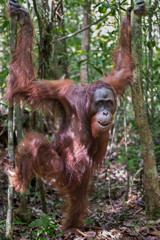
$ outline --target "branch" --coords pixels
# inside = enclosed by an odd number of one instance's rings
[[[92,26],[97,24],[102,21],[109,16],[112,11],[111,11],[104,16],[96,21],[92,23],[77,31],[73,33],[66,36],[64,36],[60,38],[56,39],[60,41],[66,39],[70,38],[84,31]]]
[[[43,38],[41,37],[43,37],[42,30],[43,29],[42,26],[41,18],[39,13],[37,9],[36,1],[34,0],[33,1],[34,10],[35,12],[37,17],[39,29],[40,37],[40,45],[42,46],[43,39],[42,41]]]

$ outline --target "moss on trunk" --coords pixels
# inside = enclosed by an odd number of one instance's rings
[[[142,148],[142,154],[144,162],[144,168],[145,180],[144,184],[146,197],[146,210],[149,215],[153,217],[160,217],[160,193],[156,163],[154,152],[154,147],[152,138],[152,134],[150,128],[146,110],[141,79],[142,81],[142,44],[141,21],[141,17],[136,15],[132,12],[131,24],[132,22],[132,53],[134,57],[135,61],[135,67],[133,75],[134,79],[134,83],[132,85],[132,96],[135,114],[136,122],[138,127]]]

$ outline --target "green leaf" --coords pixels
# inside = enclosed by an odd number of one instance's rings
[[[35,220],[29,224],[29,227],[33,228],[38,227],[44,226],[43,225],[44,222],[42,220],[38,219]]]
[[[1,222],[0,220],[0,225],[6,223],[6,220],[2,220]]]
[[[26,225],[26,223],[24,222],[17,221],[13,223],[15,224],[13,225]]]
[[[100,68],[93,66],[94,69],[102,75],[103,73],[103,72]]]

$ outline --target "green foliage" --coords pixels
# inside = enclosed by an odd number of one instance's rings
[[[7,7],[4,7],[5,8],[0,8],[0,23],[1,21],[0,30],[1,39],[0,44],[0,94],[4,95],[4,90],[6,87],[6,77],[8,76],[9,72],[10,54],[10,23],[8,18]],[[8,2],[3,0],[3,2],[4,6],[7,4],[7,3]]]
[[[48,239],[48,237],[53,237],[55,238],[61,236],[61,234],[56,234],[57,229],[60,233],[61,231],[61,230],[57,225],[53,218],[44,215],[40,215],[40,219],[37,219],[33,221],[29,224],[29,226],[31,229],[31,234],[34,239]]]
[[[6,239],[4,235],[5,230],[6,226],[6,220],[1,220],[0,223],[0,238],[1,240],[5,240]]]
[[[88,220],[84,223],[87,225],[91,224],[97,220],[93,219],[89,218],[90,219],[86,219]]]
[[[6,220],[2,220],[1,222],[0,220],[0,233],[2,233],[2,228],[5,228],[6,224]]]
[[[56,223],[53,215],[53,218],[49,216],[43,215],[39,215],[39,219],[36,219],[29,224],[29,225],[25,222],[19,221],[15,221],[13,222],[13,226],[19,226],[19,227],[23,233],[22,234],[25,239],[34,239],[43,239],[41,240],[57,238],[61,236],[62,234],[62,232],[58,225]],[[5,220],[0,222],[0,228],[3,227],[4,229],[5,225]]]

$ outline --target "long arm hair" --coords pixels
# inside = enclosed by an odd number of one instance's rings
[[[35,107],[48,108],[48,110],[53,111],[53,106],[56,107],[55,103],[59,102],[63,105],[69,105],[74,102],[73,99],[75,95],[76,97],[75,91],[78,91],[79,88],[77,84],[70,80],[47,81],[45,80],[38,81],[34,69],[34,64],[32,56],[33,50],[33,42],[34,30],[33,26],[32,21],[28,12],[22,7],[14,7],[11,4],[10,9],[10,14],[11,18],[18,16],[20,27],[19,33],[17,34],[15,50],[12,58],[9,85],[5,98],[9,100],[11,105],[15,102],[22,101]]]
[[[134,62],[133,58],[131,54],[131,32],[130,19],[130,15],[128,12],[124,18],[124,19],[121,26],[119,42],[117,47],[115,51],[114,52],[113,58],[114,64],[114,68],[112,72],[106,75],[103,81],[107,82],[108,83],[114,88],[118,95],[124,96],[123,95],[125,91],[125,90],[128,86],[133,80],[133,76]]]

